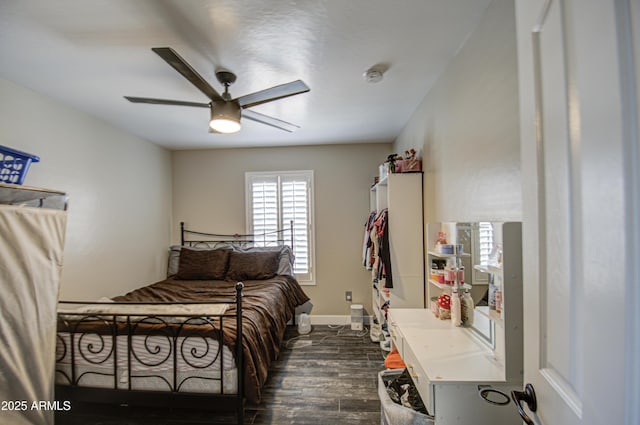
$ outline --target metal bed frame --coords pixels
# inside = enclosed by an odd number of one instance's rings
[[[270,244],[265,246],[276,246],[285,244],[284,233],[289,230],[290,234],[290,248],[294,249],[294,221],[291,219],[289,229],[281,229],[269,232],[257,234],[218,234],[187,230],[184,222],[180,222],[181,238],[181,246],[215,248],[224,245],[231,245],[241,247],[255,246],[257,242]],[[193,238],[189,240],[189,236],[198,236],[199,239]],[[262,236],[262,241],[256,240]]]
[[[237,282],[235,298],[227,302],[153,303],[114,303],[59,301],[60,305],[70,306],[75,304],[103,306],[132,305],[143,305],[235,304],[237,313],[202,316],[182,314],[145,314],[143,307],[141,313],[129,314],[71,313],[67,311],[58,314],[58,347],[56,357],[57,362],[70,355],[70,373],[56,365],[56,372],[68,384],[55,384],[56,400],[147,406],[174,406],[222,411],[235,411],[237,423],[242,425],[244,418],[244,363],[242,343],[242,298],[243,282]],[[272,244],[284,245],[284,229],[257,235],[227,235],[187,230],[181,221],[181,246],[214,248],[224,244],[245,247],[253,246],[259,237],[272,239]],[[237,391],[232,394],[224,391],[224,377],[223,322],[234,319],[236,323],[236,347],[230,347],[234,352],[237,371]],[[201,338],[203,336],[184,336],[183,331],[185,326],[194,324],[210,326],[218,345],[217,353],[210,353],[210,343],[203,352],[191,350],[185,353],[184,348],[185,340],[192,337]],[[221,393],[204,393],[181,391],[181,387],[191,379],[206,379],[219,382]],[[187,376],[177,370],[179,360],[197,369],[205,369],[220,360],[220,378],[207,378],[195,375]],[[142,374],[134,372],[131,367],[134,359],[146,366],[170,365],[172,377],[171,381],[152,372]],[[133,383],[138,378],[160,378],[167,386],[167,391],[141,390],[133,389]],[[91,374],[113,377],[113,388],[103,388],[82,386],[82,379]],[[125,388],[117,383],[124,370],[118,360],[118,336],[126,336],[126,363],[127,383]],[[133,338],[136,334],[145,336],[145,354],[160,357],[157,361],[145,363],[133,347]],[[95,366],[107,364],[114,371],[107,373],[91,371],[79,372],[76,361],[81,359]],[[139,327],[145,324],[162,324],[167,325],[160,330],[143,334],[139,332]],[[84,332],[86,325],[99,323],[109,333]],[[215,358],[203,366],[195,366],[194,360],[205,358],[212,354]],[[156,340],[147,344],[150,336],[164,337],[167,343],[161,347]],[[293,222],[290,223],[291,245],[293,250]],[[87,335],[94,335],[94,341],[82,341]],[[61,332],[69,334],[69,343],[61,336]]]

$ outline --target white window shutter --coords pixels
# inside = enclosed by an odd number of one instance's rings
[[[277,189],[277,181],[261,180],[252,181],[251,191],[252,189],[252,213],[253,229],[252,233],[257,234],[270,234],[278,229],[278,212]],[[270,242],[265,235],[262,240],[256,241],[257,243],[264,244]]]
[[[312,178],[313,174],[310,170],[298,172],[250,172],[246,173],[248,227],[249,233],[256,234],[268,233],[265,237],[255,242],[260,245],[274,245],[278,238],[284,239],[284,244],[291,244],[291,226],[293,222],[293,247],[295,258],[294,271],[299,281],[304,282],[313,282],[312,261],[313,257]],[[277,230],[285,230],[282,234],[278,235]]]
[[[494,243],[493,228],[492,224],[489,222],[479,222],[479,264],[483,265],[487,265],[489,262],[489,256],[493,248]]]
[[[308,218],[309,214],[308,201],[309,200],[307,184],[307,180],[286,180],[282,182],[282,217],[284,225],[293,221],[294,243],[294,254],[296,258],[294,270],[296,274],[300,274],[307,273],[309,268],[309,227]],[[286,236],[290,239],[290,234]]]

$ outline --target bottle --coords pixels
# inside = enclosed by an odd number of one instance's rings
[[[495,278],[493,273],[489,273],[488,276],[488,301],[489,309],[491,310],[495,310],[496,308],[496,291]]]
[[[503,298],[502,291],[501,289],[497,289],[496,292],[496,311],[497,313],[501,313],[503,304]]]
[[[502,280],[500,276],[496,274],[495,287],[496,287],[495,292],[495,309],[497,313],[501,313],[501,312],[503,308],[503,293]]]
[[[463,326],[469,327],[473,325],[474,319],[474,302],[469,290],[465,289],[464,293],[461,300],[461,310],[462,322]]]
[[[461,316],[461,302],[457,287],[452,288],[451,303],[451,319],[453,325],[458,327],[462,325]]]

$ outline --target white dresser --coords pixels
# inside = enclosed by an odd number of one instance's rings
[[[389,328],[393,342],[400,353],[430,415],[434,416],[436,425],[468,424],[481,425],[519,424],[521,420],[517,413],[515,405],[506,397],[500,394],[510,395],[510,390],[522,388],[522,378],[509,380],[506,375],[504,364],[491,348],[475,337],[469,329],[453,327],[450,320],[439,320],[428,309],[390,309],[388,318]],[[505,405],[493,404],[481,397],[480,391],[492,401],[508,403]]]

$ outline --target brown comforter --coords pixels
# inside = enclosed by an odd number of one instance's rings
[[[288,276],[277,276],[267,280],[252,280],[244,281],[243,298],[243,321],[244,389],[246,399],[256,403],[260,402],[261,388],[266,380],[270,363],[278,356],[287,322],[293,317],[295,307],[309,300],[295,279]],[[235,314],[236,306],[232,303],[235,298],[235,281],[179,280],[169,278],[115,298],[116,302],[182,302],[189,301],[206,302],[221,301],[230,302],[227,314]],[[235,320],[227,320],[224,324],[225,343],[233,349],[236,339]]]

